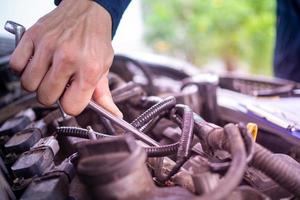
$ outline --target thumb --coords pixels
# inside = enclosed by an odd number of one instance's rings
[[[123,116],[123,115],[113,101],[109,88],[108,79],[106,75],[104,75],[98,82],[93,94],[93,100],[98,104],[110,112],[114,115],[120,118],[124,117]]]

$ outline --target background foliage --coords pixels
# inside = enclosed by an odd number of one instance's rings
[[[242,61],[250,66],[250,71],[254,73],[258,73],[267,75],[271,74],[275,29],[275,0],[194,0],[143,0],[144,19],[146,26],[146,31],[145,38],[147,43],[157,52],[179,57],[200,66],[208,62],[213,59],[221,59],[225,64],[228,70],[236,69]]]

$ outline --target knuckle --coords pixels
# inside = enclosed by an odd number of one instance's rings
[[[21,85],[23,89],[29,92],[33,92],[37,90],[37,85],[33,83],[35,82],[33,82],[28,80],[28,78],[23,75],[23,77],[22,75],[20,82],[21,80]]]
[[[62,102],[61,104],[63,109],[66,114],[73,116],[75,116],[79,114],[83,111],[84,108],[81,108],[76,106],[72,106],[69,104]]]
[[[103,69],[102,65],[100,65],[95,62],[92,62],[90,63],[83,69],[86,75],[87,73],[87,76],[96,77],[100,76],[99,75],[103,70]]]
[[[112,64],[114,56],[114,50],[112,48],[108,48],[108,52],[106,56],[104,57],[103,62],[103,67],[106,69],[108,69]]]
[[[76,52],[77,51],[74,51],[70,45],[64,45],[60,47],[59,48],[59,49],[57,53],[58,58],[60,63],[63,64],[68,65],[76,63],[77,59],[78,61],[78,56]]]
[[[55,100],[51,100],[47,95],[43,95],[42,92],[38,91],[37,94],[37,99],[39,103],[45,106],[50,106],[54,104]]]
[[[95,88],[100,76],[102,75],[102,71],[103,71],[99,65],[90,65],[89,67],[85,67],[81,77],[83,81],[81,85],[81,89],[84,90],[89,90],[91,88]]]
[[[48,18],[48,14],[45,15],[41,17],[37,20],[36,24],[41,24]]]
[[[9,64],[12,70],[17,72],[21,72],[24,66],[21,65],[23,64],[17,61],[20,60],[16,58],[12,55],[10,59]]]
[[[34,25],[27,30],[22,37],[25,39],[30,39],[32,40],[38,36],[38,34],[40,27],[40,26],[36,24]]]
[[[84,92],[89,91],[95,88],[97,83],[98,82],[94,79],[96,78],[90,78],[92,79],[85,78],[82,82],[78,89],[79,91]]]
[[[44,36],[41,41],[39,45],[40,49],[44,50],[42,51],[51,52],[53,49],[53,41],[52,37],[48,36]]]
[[[113,56],[109,57],[104,60],[104,68],[106,69],[110,68],[110,67],[112,64],[113,60]]]
[[[113,48],[110,48],[110,52],[108,56],[107,57],[110,64],[110,66],[114,58],[114,52]]]

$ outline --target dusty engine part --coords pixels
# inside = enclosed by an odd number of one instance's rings
[[[124,138],[109,138],[101,140],[84,142],[78,145],[79,161],[77,167],[78,174],[81,181],[85,184],[87,189],[94,199],[140,199],[141,196],[146,199],[154,188],[154,184],[145,164],[146,154],[135,142],[133,138],[126,137]]]
[[[193,195],[186,190],[178,187],[158,188],[154,185],[151,175],[146,165],[146,152],[135,142],[133,138],[128,136],[124,137],[118,137],[108,138],[101,140],[84,142],[78,145],[79,161],[77,167],[78,174],[80,179],[85,186],[92,199],[122,199],[126,200],[133,199],[182,199],[191,198]],[[176,192],[177,196],[174,195]]]
[[[26,151],[30,149],[30,147],[31,147],[41,139],[42,135],[42,133],[40,129],[36,128],[28,128],[30,129],[25,129],[19,132],[18,132],[11,137],[4,146],[6,150],[6,151],[11,152],[18,153]]]
[[[77,153],[72,155],[63,161],[60,165],[56,166],[41,176],[34,178],[20,199],[32,199],[36,200],[49,199],[63,200],[68,198],[69,192],[69,185],[73,178],[75,174],[75,168],[73,163],[74,159],[77,159]]]
[[[43,138],[36,143],[30,150],[25,152],[21,154],[17,161],[12,165],[11,169],[14,174],[18,177],[30,178],[36,175],[40,175],[51,165],[53,161],[55,156],[59,150],[59,146],[57,140],[52,136],[48,137]]]
[[[201,73],[196,77],[196,69],[188,65],[176,65],[157,62],[153,59],[137,58],[119,54],[114,60],[109,77],[109,83],[113,98],[124,115],[123,120],[117,119],[98,109],[96,105],[87,107],[78,117],[63,117],[56,104],[47,109],[36,102],[35,95],[21,92],[20,86],[16,84],[0,93],[5,95],[0,98],[0,176],[1,186],[0,191],[1,199],[173,199],[277,199],[281,198],[294,199],[300,197],[299,156],[300,148],[297,115],[286,107],[279,114],[271,112],[268,106],[282,108],[282,102],[300,102],[297,96],[298,84],[287,81],[210,75]],[[248,122],[255,122],[259,128],[257,140],[246,126]],[[277,95],[276,105],[273,99],[267,99],[262,97]],[[16,78],[7,80],[16,83]],[[271,152],[281,153],[281,157]]]

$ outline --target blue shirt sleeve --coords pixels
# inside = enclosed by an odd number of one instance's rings
[[[112,20],[112,36],[113,38],[115,34],[123,14],[129,4],[131,0],[93,0],[103,7],[110,13]],[[55,4],[58,5],[61,1],[62,0],[55,0]]]
[[[300,82],[300,29],[300,0],[288,0],[290,1],[282,0],[277,0],[277,23],[276,42],[274,56],[274,72],[275,76],[280,78],[292,80],[298,82]]]

